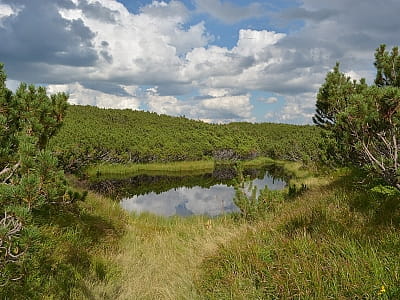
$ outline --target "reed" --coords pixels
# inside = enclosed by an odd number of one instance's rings
[[[88,167],[85,172],[90,178],[103,177],[124,176],[145,175],[193,175],[193,172],[202,173],[212,172],[214,168],[214,161],[208,160],[204,160],[200,161],[186,161],[162,163],[136,164],[101,164]]]

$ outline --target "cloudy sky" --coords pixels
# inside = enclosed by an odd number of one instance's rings
[[[245,121],[258,122],[278,122],[300,124],[310,123],[314,110],[316,93],[326,74],[339,60],[342,70],[356,79],[364,76],[370,84],[374,78],[373,57],[374,50],[383,43],[391,47],[400,43],[400,0],[364,0],[360,1],[338,0],[268,0],[255,2],[244,0],[166,0],[162,1],[140,0],[0,0],[0,62],[5,63],[9,87],[13,89],[22,81],[47,86],[49,92],[64,91],[70,93],[70,103],[95,105],[101,107],[141,109],[213,122]]]

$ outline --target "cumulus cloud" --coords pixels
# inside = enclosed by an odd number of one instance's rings
[[[315,112],[315,105],[316,93],[312,92],[308,93],[304,93],[293,96],[284,96],[284,105],[281,111],[268,111],[264,116],[267,122],[273,122],[281,123],[300,124],[312,124],[312,118]]]
[[[177,116],[185,115],[187,117],[194,119],[198,119],[207,122],[211,122],[226,123],[239,120],[254,121],[256,120],[250,115],[253,106],[250,102],[250,94],[240,95],[231,95],[229,90],[220,90],[214,89],[208,90],[204,90],[202,96],[186,100],[179,100],[175,97],[171,96],[165,96],[159,95],[157,88],[151,88],[146,91],[145,100],[150,110],[161,114],[165,114]]]
[[[250,94],[244,95],[237,95],[233,96],[227,95],[220,97],[212,97],[202,100],[199,105],[204,115],[202,119],[207,116],[212,119],[216,119],[220,122],[226,123],[237,120],[251,120],[251,111],[253,107],[250,102]]]
[[[231,23],[264,15],[266,7],[255,2],[246,6],[240,6],[227,1],[195,0],[196,11],[191,11],[180,1],[153,1],[141,7],[137,13],[132,13],[121,3],[115,0],[2,0],[0,6],[0,58],[5,63],[9,80],[68,86],[77,101],[118,107],[122,104],[137,108],[140,101],[156,112],[192,117],[209,121],[224,122],[231,120],[253,120],[251,97],[252,91],[263,91],[277,95],[284,105],[282,111],[266,112],[269,121],[309,123],[315,104],[315,95],[327,72],[340,60],[342,70],[355,79],[366,77],[369,82],[373,83],[374,71],[372,63],[374,50],[380,43],[386,43],[389,47],[398,43],[397,30],[400,26],[400,20],[397,15],[400,8],[400,1],[388,0],[377,11],[376,1],[366,0],[361,3],[350,3],[344,0],[330,1],[304,0],[294,8],[274,13],[274,18],[281,23],[302,21],[303,26],[285,34],[265,28],[257,30],[241,28],[238,32],[238,40],[233,47],[216,46],[213,42],[213,33],[208,32],[206,20],[200,21],[198,12],[204,12],[226,23]],[[144,86],[145,92],[137,94],[137,86]],[[108,101],[100,99],[105,95],[111,95]]]
[[[126,97],[128,96],[120,96],[112,94],[104,93],[96,90],[84,88],[81,84],[77,83],[73,83],[66,85],[49,85],[47,88],[48,93],[53,94],[53,93],[62,92],[69,94],[69,103],[73,104],[82,105],[90,105],[99,107],[104,108],[112,108],[123,109],[127,108],[132,109],[138,109],[140,105],[140,101],[134,96]],[[130,90],[133,95],[132,87],[130,87]]]

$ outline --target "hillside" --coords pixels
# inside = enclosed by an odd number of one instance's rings
[[[295,160],[316,158],[318,155],[319,129],[314,126],[304,126],[264,123],[259,124],[243,123],[233,123],[225,125],[210,124],[181,117],[175,117],[140,111],[108,109],[103,109],[87,106],[70,106],[62,129],[51,141],[50,147],[56,152],[59,159],[66,169],[75,170],[87,164],[104,161],[113,162],[158,162],[209,159],[244,159],[262,155],[278,159]]]

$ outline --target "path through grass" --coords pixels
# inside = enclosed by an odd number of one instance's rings
[[[137,216],[133,215],[126,228],[126,233],[120,242],[119,253],[109,253],[107,258],[108,264],[116,266],[118,273],[111,273],[111,277],[101,283],[87,283],[92,289],[91,293],[100,299],[199,299],[195,286],[195,282],[198,278],[199,266],[206,257],[212,256],[219,246],[227,244],[232,238],[246,230],[248,225],[238,223],[228,216],[210,219],[202,216],[196,216],[187,218],[177,217],[168,218],[145,214]]]

